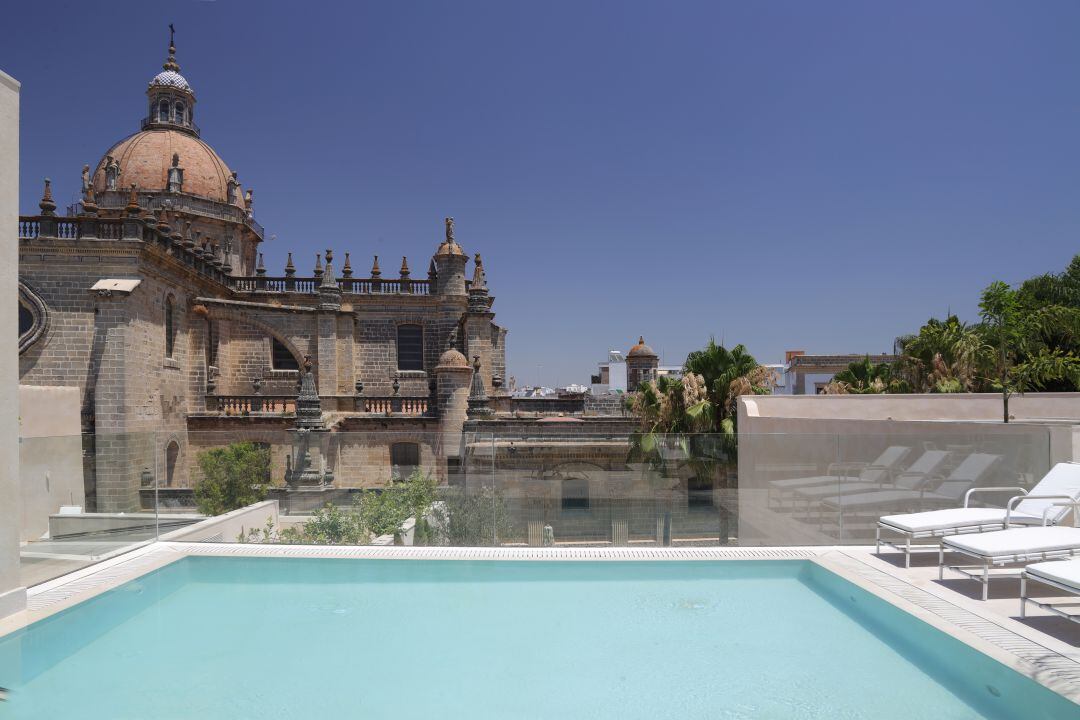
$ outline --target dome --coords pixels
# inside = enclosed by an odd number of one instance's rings
[[[455,242],[449,241],[444,241],[439,247],[436,253],[436,256],[454,255],[460,256],[464,256],[465,254],[460,245]]]
[[[158,86],[170,87],[190,92],[193,92],[186,79],[180,74],[172,70],[165,70],[154,77],[149,84],[151,87]]]
[[[228,203],[228,180],[231,175],[230,169],[210,146],[197,137],[187,132],[164,128],[143,130],[128,137],[113,146],[105,155],[114,157],[120,164],[119,188],[127,189],[133,182],[140,191],[165,192],[167,185],[167,177],[174,153],[179,156],[179,165],[183,170],[183,192],[200,196],[224,203]],[[104,156],[98,163],[93,178],[95,192],[101,193],[106,189],[105,170],[106,160]],[[237,192],[233,206],[244,209],[241,193]]]
[[[454,348],[450,348],[442,354],[438,363],[438,367],[448,367],[469,368],[469,363],[463,354]]]
[[[627,357],[658,357],[651,347],[645,344],[643,336],[639,336],[638,344],[632,347],[628,352]]]

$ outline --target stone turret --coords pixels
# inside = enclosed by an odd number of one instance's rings
[[[636,391],[641,383],[656,380],[659,361],[658,355],[647,345],[641,335],[637,344],[629,350],[626,357],[627,371],[627,391]]]
[[[469,407],[470,383],[473,371],[464,355],[453,346],[456,340],[456,332],[451,340],[451,346],[441,356],[435,370],[437,386],[436,390],[441,443],[448,457],[460,457],[463,451],[462,444],[462,425],[467,418]]]
[[[438,249],[434,257],[438,286],[437,293],[444,296],[466,296],[466,286],[465,269],[468,259],[460,245],[456,241],[454,235],[454,221],[453,217],[446,217],[445,222],[445,239]]]

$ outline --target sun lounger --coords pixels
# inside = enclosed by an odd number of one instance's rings
[[[897,475],[893,482],[869,482],[851,481],[838,484],[834,482],[826,485],[794,489],[793,493],[798,500],[810,501],[837,496],[843,496],[882,490],[900,489],[905,491],[916,490],[942,478],[938,473],[950,457],[950,451],[931,450],[926,452],[907,469]]]
[[[1057,463],[1029,492],[1019,487],[974,487],[965,492],[963,507],[880,517],[878,522],[876,540],[877,552],[883,544],[905,553],[905,568],[910,566],[911,544],[913,540],[944,537],[952,535],[984,532],[1005,529],[1010,526],[1055,525],[1061,522],[1069,515],[1070,507],[1060,504],[1062,500],[1080,500],[1080,463]],[[975,494],[998,493],[1002,492],[1020,493],[1011,497],[1004,508],[970,507],[971,499]],[[904,541],[903,546],[882,537],[883,532],[901,535]]]
[[[978,564],[967,566],[949,566],[949,569],[982,583],[982,599],[987,600],[991,567],[1027,563],[1070,557],[1080,554],[1080,528],[1060,526],[1017,527],[984,533],[952,536],[943,538],[939,550],[939,580],[944,578],[945,563],[944,552],[954,552],[974,559]],[[1015,577],[1019,571],[1015,570],[1000,574]]]
[[[1080,559],[1036,563],[1027,566],[1021,573],[1021,593],[1020,618],[1026,617],[1026,604],[1030,603],[1042,609],[1080,624],[1080,613],[1070,612],[1067,608],[1080,608],[1080,602],[1041,602],[1033,599],[1028,595],[1029,583],[1034,582],[1068,592],[1074,595],[1080,596]]]
[[[900,510],[954,504],[960,502],[965,492],[990,473],[1000,459],[999,455],[976,453],[964,459],[946,478],[935,485],[925,485],[917,489],[894,488],[826,498],[821,501],[822,506],[838,512],[885,508]]]
[[[775,480],[770,482],[770,488],[785,491],[822,485],[830,485],[835,486],[838,482],[851,481],[881,483],[890,481],[892,474],[898,471],[900,464],[910,451],[910,447],[900,446],[890,446],[870,464],[851,462],[833,463],[830,467],[826,475]]]

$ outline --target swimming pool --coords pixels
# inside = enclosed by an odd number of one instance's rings
[[[630,562],[447,561],[205,557],[189,556],[0,639],[0,684],[11,688],[10,700],[0,704],[0,718],[232,718],[265,717],[462,718],[1028,718],[1076,717],[1077,705],[810,561]]]

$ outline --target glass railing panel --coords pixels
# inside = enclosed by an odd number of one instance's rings
[[[159,471],[160,437],[153,433],[102,434],[20,438],[20,461],[21,520],[20,525],[20,570],[23,583],[32,586],[157,540],[159,530],[157,505],[151,488]],[[196,522],[198,517],[190,514],[187,518],[174,517],[173,522]]]

